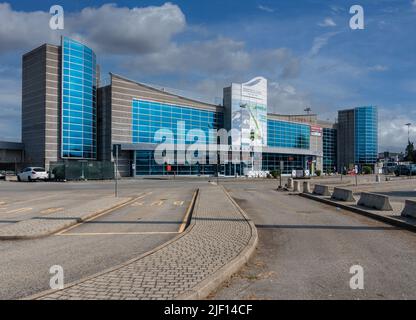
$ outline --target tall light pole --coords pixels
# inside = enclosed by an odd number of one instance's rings
[[[408,142],[410,145],[410,128],[412,124],[411,123],[408,123],[404,125],[408,127]]]

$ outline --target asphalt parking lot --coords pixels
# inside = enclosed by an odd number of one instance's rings
[[[50,273],[49,268],[54,265],[62,265],[65,275],[65,284],[104,270],[136,257],[164,243],[177,235],[181,226],[184,221],[184,217],[198,183],[193,181],[176,182],[152,180],[126,180],[120,182],[119,196],[124,197],[138,197],[135,202],[122,208],[74,226],[47,238],[32,240],[0,241],[0,299],[8,299],[21,298],[49,288]],[[14,218],[18,220],[29,218],[43,208],[56,207],[66,207],[74,205],[88,205],[88,199],[114,196],[114,182],[98,182],[68,183],[1,183],[0,188],[1,200],[7,203],[2,205],[6,210],[0,211],[0,219],[10,221]],[[31,207],[31,211],[11,214],[12,208],[24,208]]]

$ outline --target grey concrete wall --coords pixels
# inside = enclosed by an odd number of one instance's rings
[[[46,44],[24,55],[22,59],[22,141],[25,146],[25,162],[27,165],[40,166],[48,166],[49,161],[55,161],[59,158],[60,115],[59,111],[60,101],[60,47]]]

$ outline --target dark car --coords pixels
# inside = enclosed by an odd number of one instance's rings
[[[394,173],[397,176],[403,175],[405,176],[416,175],[416,165],[412,164],[410,165],[399,165],[395,168]]]

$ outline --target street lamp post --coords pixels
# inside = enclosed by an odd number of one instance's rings
[[[412,124],[411,123],[408,123],[404,125],[408,127],[408,142],[410,145],[410,128]]]

